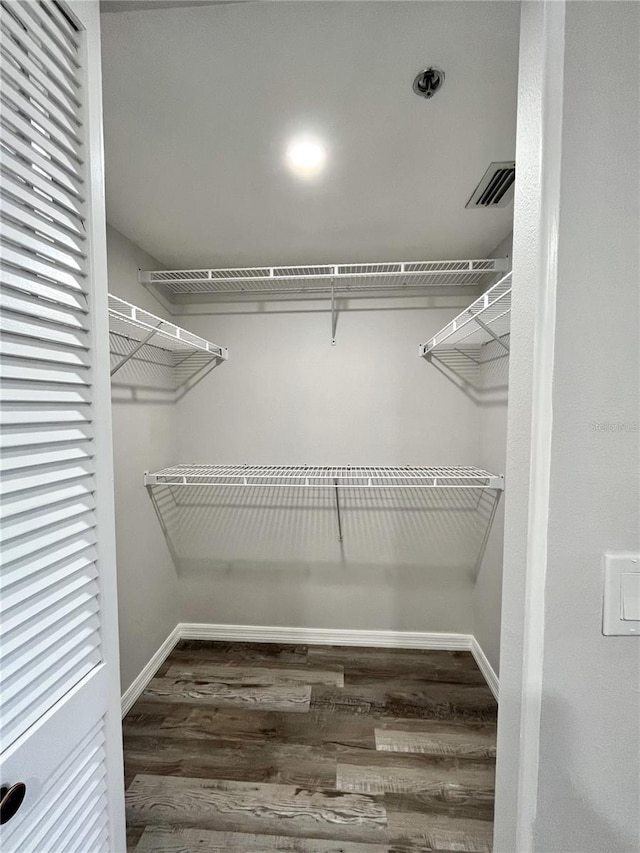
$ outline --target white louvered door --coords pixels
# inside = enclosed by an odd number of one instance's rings
[[[0,849],[5,853],[84,853],[125,850],[119,692],[111,444],[98,2],[57,2],[53,0],[1,0],[0,40],[2,84],[0,110],[1,367],[2,563],[0,595],[1,785],[8,787],[25,783],[23,803],[0,829]],[[23,790],[17,786],[9,799],[17,805]]]

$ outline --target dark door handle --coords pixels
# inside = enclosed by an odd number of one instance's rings
[[[16,814],[22,804],[26,794],[26,784],[19,782],[11,786],[2,786],[0,789],[0,824],[5,824]]]

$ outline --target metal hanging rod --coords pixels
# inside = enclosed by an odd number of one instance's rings
[[[503,477],[477,468],[465,466],[429,467],[403,466],[399,467],[355,466],[320,467],[316,466],[271,466],[186,464],[165,468],[152,473],[144,472],[144,486],[224,486],[278,488],[381,489],[485,489],[502,490],[504,486]]]
[[[494,340],[508,351],[510,346],[506,340],[510,330],[510,320],[512,281],[512,273],[510,271],[427,342],[419,346],[419,355],[424,356],[441,351],[456,351],[461,352],[477,350],[484,344]]]
[[[188,355],[196,352],[207,353],[224,360],[228,358],[228,349],[213,343],[149,312],[110,294],[108,294],[109,329],[110,333],[124,337],[133,342],[134,346],[111,370],[111,376],[115,373],[147,344],[160,349],[176,353],[184,353]]]
[[[184,298],[206,295],[210,297],[249,294],[297,294],[330,293],[333,287],[335,292],[364,293],[368,291],[396,291],[437,286],[472,286],[481,284],[488,276],[508,269],[508,258],[475,260],[384,262],[379,263],[249,267],[243,268],[208,268],[177,270],[139,271],[139,281],[148,287],[156,288],[170,299],[178,296]]]

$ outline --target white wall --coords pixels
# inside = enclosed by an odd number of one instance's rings
[[[448,297],[429,302],[442,307],[405,310],[397,300],[393,309],[377,310],[369,300],[357,301],[339,317],[336,346],[331,346],[328,304],[312,302],[284,312],[282,305],[267,303],[262,314],[237,307],[212,316],[191,316],[184,322],[195,331],[229,347],[231,359],[213,372],[178,403],[177,457],[182,461],[222,463],[423,465],[478,464],[477,406],[439,371],[417,355],[417,347],[459,311],[464,300]],[[332,495],[305,497],[298,493],[212,494],[202,491],[183,512],[167,504],[168,526],[182,520],[179,569],[184,620],[321,627],[472,632],[473,569],[482,535],[469,495],[409,493],[343,495],[345,526],[343,547],[338,543]]]
[[[640,215],[640,6],[634,3],[567,3],[561,206],[559,227],[558,290],[553,405],[554,410],[545,625],[544,686],[541,724],[539,798],[534,840],[537,851],[637,851],[640,847],[640,646],[638,637],[613,638],[601,636],[603,550],[640,550],[640,432]],[[592,425],[603,422],[625,424],[621,432],[600,432]],[[595,62],[598,68],[597,83],[584,86]]]
[[[501,685],[498,755],[496,850],[630,853],[640,848],[640,734],[640,643],[637,637],[602,636],[603,551],[640,549],[640,453],[639,252],[640,6],[635,3],[524,3],[522,36],[514,263],[515,269],[511,367]],[[601,431],[595,424],[622,424]]]
[[[122,691],[128,687],[179,620],[179,610],[175,569],[153,506],[143,485],[143,471],[174,463],[175,406],[160,399],[156,402],[142,402],[128,392],[138,383],[137,368],[130,363],[124,370],[127,382],[122,381],[122,374],[115,374],[112,398],[118,579],[118,593]],[[163,311],[155,300],[137,282],[137,268],[159,268],[158,262],[114,229],[108,226],[107,237],[109,292],[162,316]]]

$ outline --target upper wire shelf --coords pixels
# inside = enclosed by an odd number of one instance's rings
[[[482,489],[503,490],[503,477],[478,468],[454,466],[438,467],[419,467],[337,466],[333,467],[311,466],[271,466],[183,464],[162,469],[153,473],[145,472],[144,481],[146,486],[166,485],[177,486],[230,486],[253,487],[339,488],[344,489],[391,488],[402,489],[413,488]]]
[[[410,291],[420,288],[439,286],[476,286],[482,284],[488,276],[508,269],[508,259],[493,259],[441,261],[366,263],[362,264],[335,264],[292,266],[272,266],[239,268],[139,271],[139,282],[158,290],[170,299],[203,296],[208,298],[250,295],[260,295],[350,293],[364,295],[368,292],[393,291]]]
[[[148,345],[171,352],[188,354],[198,352],[206,353],[224,360],[228,358],[227,348],[217,345],[170,322],[113,295],[108,293],[109,332],[125,338],[136,344],[112,370],[112,374],[118,370],[144,346]]]
[[[441,351],[452,351],[476,350],[490,341],[495,341],[507,351],[509,347],[505,339],[509,335],[512,285],[512,273],[510,271],[428,341],[419,347],[419,355],[424,356]]]

